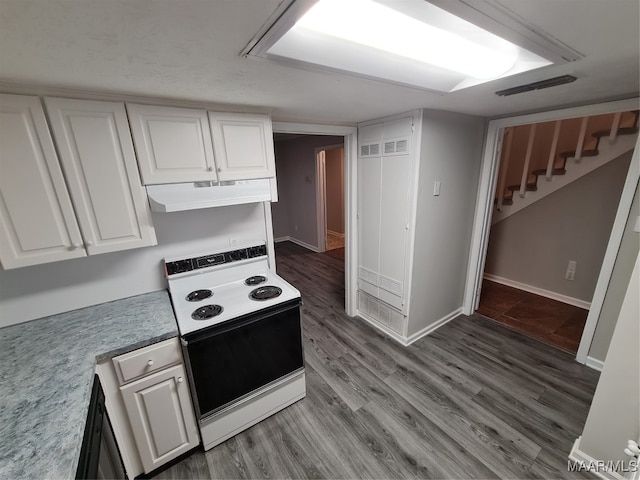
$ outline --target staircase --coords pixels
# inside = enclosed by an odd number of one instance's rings
[[[631,111],[569,119],[505,128],[500,163],[492,225],[498,222],[607,163],[634,148],[638,131],[639,111]]]

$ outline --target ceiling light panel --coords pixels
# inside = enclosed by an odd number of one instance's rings
[[[298,63],[420,88],[449,92],[551,64],[551,62],[423,0],[318,0],[294,24],[290,19],[286,29],[280,25],[281,34],[271,35],[272,41],[262,47],[261,56]]]

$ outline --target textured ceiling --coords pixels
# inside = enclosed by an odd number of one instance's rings
[[[271,108],[274,120],[322,123],[353,123],[418,108],[434,108],[492,117],[637,95],[639,88],[640,2],[632,0],[501,0],[512,12],[584,55],[583,59],[569,64],[553,66],[449,94],[436,93],[338,74],[300,69],[271,61],[240,57],[239,53],[280,4],[278,0],[0,0],[0,82],[31,84],[266,108]],[[563,74],[575,74],[579,79],[572,84],[505,98],[496,97],[494,91]]]

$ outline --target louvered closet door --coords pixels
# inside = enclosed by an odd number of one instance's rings
[[[411,142],[413,117],[406,117],[384,123],[382,135],[381,187],[380,234],[380,259],[378,284],[380,288],[379,298],[389,304],[399,309],[403,309],[403,301],[406,261],[407,254],[406,250],[409,224],[409,208],[411,201],[410,189],[411,153]]]
[[[381,176],[381,157],[359,158],[358,173],[358,194],[359,230],[358,234],[359,242],[359,264],[358,268],[359,288],[375,296],[378,294],[378,279],[380,248],[379,236],[381,227],[380,220],[381,192],[380,188]]]
[[[404,289],[407,231],[409,211],[409,189],[410,155],[399,155],[397,156],[383,157],[381,161],[380,216],[380,242],[379,279],[379,298],[387,303],[401,309]]]

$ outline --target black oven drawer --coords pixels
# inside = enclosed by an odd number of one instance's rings
[[[202,330],[185,335],[183,345],[193,395],[198,417],[203,418],[279,379],[304,367],[304,363],[299,308],[301,299],[296,299]]]

